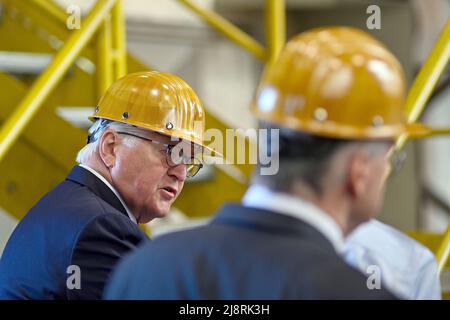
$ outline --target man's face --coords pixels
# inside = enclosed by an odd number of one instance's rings
[[[171,206],[182,190],[186,176],[186,165],[180,164],[172,167],[167,164],[165,147],[140,138],[124,139],[125,135],[115,133],[118,135],[118,141],[115,152],[115,163],[111,170],[111,176],[113,184],[137,219],[141,223],[145,223],[150,221],[155,218],[160,218],[165,216],[169,211]],[[168,144],[177,144],[168,137],[153,132],[149,132],[142,137]]]

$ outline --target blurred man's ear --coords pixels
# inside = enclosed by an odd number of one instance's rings
[[[100,138],[99,145],[98,149],[99,155],[105,166],[109,168],[113,167],[115,165],[116,157],[116,145],[118,137],[116,133],[111,130],[107,130]]]
[[[356,199],[360,198],[363,195],[367,192],[367,187],[369,182],[370,168],[370,159],[369,154],[365,151],[360,149],[354,151],[350,157],[348,165],[347,188],[350,195]]]

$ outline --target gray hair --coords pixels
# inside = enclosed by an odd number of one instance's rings
[[[102,119],[99,119],[90,127],[89,132],[91,142],[84,146],[78,153],[76,157],[76,162],[80,164],[86,163],[97,151],[98,145],[101,137],[105,132],[108,128],[113,130],[117,132],[124,132],[140,136],[144,136],[149,131],[129,124],[118,122],[111,121],[105,125],[104,124]],[[127,135],[123,137],[123,142],[131,146],[136,142],[135,137]]]

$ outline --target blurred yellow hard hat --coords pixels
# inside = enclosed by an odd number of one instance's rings
[[[99,118],[125,123],[173,137],[189,141],[203,147],[207,148],[203,143],[203,135],[205,127],[205,114],[202,104],[193,89],[183,80],[176,75],[155,71],[146,71],[129,74],[119,79],[109,87],[106,93],[102,96],[91,120]]]
[[[429,135],[432,129],[420,124],[407,124],[405,109],[405,95],[406,85],[404,73],[400,64],[387,48],[371,36],[358,29],[346,27],[326,27],[311,30],[298,35],[288,42],[275,63],[267,67],[262,77],[256,98],[252,105],[252,110],[259,119],[310,134],[335,138],[350,139],[393,139],[405,134],[412,138]]]

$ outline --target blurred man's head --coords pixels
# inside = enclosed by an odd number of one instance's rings
[[[279,152],[279,171],[274,175],[255,175],[254,183],[265,185],[274,191],[288,193],[302,198],[315,204],[323,209],[332,216],[346,233],[350,231],[359,224],[375,216],[382,206],[385,186],[384,181],[389,168],[388,155],[393,146],[393,142],[388,140],[376,141],[359,141],[328,138],[304,134],[288,129],[280,129],[279,145],[273,148]],[[268,129],[274,129],[272,125],[262,125]],[[259,167],[255,172],[260,172]]]
[[[257,118],[261,121],[263,127],[280,129],[279,154],[279,172],[272,176],[256,176],[255,182],[269,186],[272,190],[291,193],[313,202],[332,216],[346,234],[361,223],[375,216],[382,206],[389,159],[395,140],[402,135],[417,137],[425,135],[426,128],[407,123],[405,108],[405,77],[401,65],[387,48],[367,33],[357,29],[345,27],[327,27],[308,31],[298,35],[288,42],[277,60],[264,71],[252,109]]]

